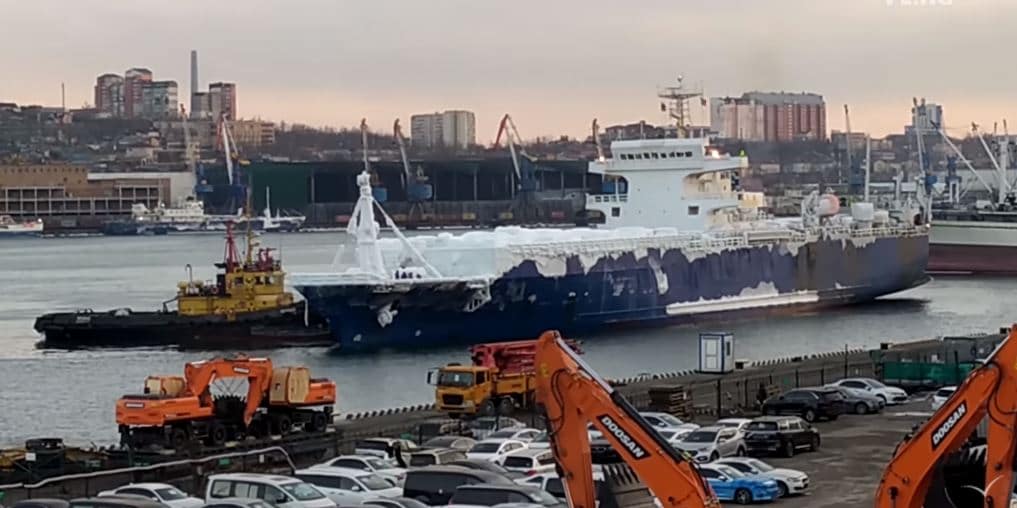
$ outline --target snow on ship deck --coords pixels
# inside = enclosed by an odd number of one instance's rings
[[[892,215],[866,204],[848,215],[838,214],[837,197],[813,192],[805,201],[801,219],[769,220],[754,207],[745,207],[728,174],[745,165],[746,160],[718,154],[699,139],[668,139],[613,142],[613,159],[591,161],[589,171],[627,180],[625,193],[587,196],[587,208],[605,215],[605,229],[552,229],[500,228],[493,231],[404,237],[372,197],[368,174],[358,176],[361,195],[347,230],[356,243],[340,249],[332,272],[293,274],[291,280],[313,308],[326,317],[336,341],[342,348],[431,347],[439,344],[530,338],[551,327],[567,333],[586,333],[609,325],[669,321],[704,314],[774,307],[827,305],[862,301],[923,284],[928,254],[928,225],[916,225],[917,205],[903,208]],[[375,207],[397,238],[379,238]]]
[[[349,256],[356,249],[343,249],[332,272],[297,273],[290,276],[295,286],[448,283],[492,281],[525,261],[534,262],[540,275],[547,277],[563,276],[567,272],[566,259],[577,257],[580,265],[586,272],[604,257],[631,254],[644,259],[650,250],[664,251],[680,248],[690,260],[726,250],[780,242],[793,254],[798,247],[819,239],[836,240],[861,248],[879,238],[925,235],[922,230],[906,225],[871,225],[861,228],[846,222],[839,227],[807,228],[797,219],[776,219],[764,222],[741,224],[731,230],[711,232],[681,232],[673,228],[645,228],[631,227],[615,229],[532,229],[520,227],[501,227],[491,231],[475,231],[456,235],[449,233],[415,236],[406,239],[442,274],[436,277],[425,272],[415,272],[413,277],[401,279],[394,276],[406,258],[403,242],[394,238],[378,239],[378,243],[389,277],[362,271]]]

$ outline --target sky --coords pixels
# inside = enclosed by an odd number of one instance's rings
[[[602,126],[643,120],[665,123],[655,91],[683,75],[687,83],[699,83],[708,96],[739,95],[746,91],[811,91],[826,97],[828,129],[844,129],[843,104],[850,104],[852,129],[879,135],[903,130],[913,96],[944,105],[944,119],[951,134],[962,134],[974,120],[987,128],[1006,117],[1017,122],[1017,65],[1012,55],[1017,43],[1017,0],[543,0],[180,0],[157,2],[126,0],[0,0],[0,102],[60,105],[60,84],[65,82],[68,108],[92,102],[95,76],[136,67],[151,68],[156,78],[177,80],[182,103],[189,92],[189,51],[199,51],[201,87],[215,81],[237,82],[239,116],[334,127],[355,126],[363,116],[377,130],[388,130],[394,118],[447,109],[466,109],[476,112],[478,142],[493,141],[501,115],[510,112],[524,138],[561,135],[586,136],[595,116]],[[705,108],[695,108],[693,120],[706,121]]]

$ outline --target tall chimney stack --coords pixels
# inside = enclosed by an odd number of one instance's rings
[[[198,58],[196,50],[192,50],[190,54],[191,69],[190,84],[190,95],[191,99],[190,104],[190,114],[193,116],[198,109],[197,98],[197,93],[199,92],[198,73]]]

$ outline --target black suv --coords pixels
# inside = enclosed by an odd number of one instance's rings
[[[476,484],[474,485],[464,485],[457,488],[449,504],[455,504],[485,506],[493,506],[508,503],[536,504],[551,508],[566,508],[564,504],[557,498],[542,489],[533,486],[519,485],[492,485]]]
[[[431,506],[447,504],[458,487],[470,484],[489,484],[516,485],[513,481],[501,475],[487,471],[451,466],[429,466],[421,468],[408,470],[403,487],[403,496],[416,500]]]
[[[765,453],[780,454],[786,457],[791,457],[800,449],[815,451],[820,445],[820,436],[818,431],[807,422],[798,417],[763,416],[755,419],[746,426],[744,440],[749,454],[760,454]]]
[[[791,415],[800,416],[808,422],[813,422],[820,418],[826,418],[830,420],[834,420],[845,411],[845,401],[840,392],[832,388],[802,388],[792,390],[782,394],[771,397],[764,402],[762,410],[764,415]]]

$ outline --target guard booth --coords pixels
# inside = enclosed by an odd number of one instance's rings
[[[734,352],[734,339],[733,334],[726,332],[708,332],[699,334],[699,360],[698,373],[723,374],[731,372],[735,369]]]

